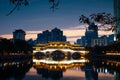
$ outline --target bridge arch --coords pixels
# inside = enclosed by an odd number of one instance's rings
[[[56,50],[52,52],[51,55],[52,59],[56,61],[60,61],[65,59],[66,53],[64,51],[58,50]]]
[[[42,52],[37,52],[35,53],[34,54],[34,58],[39,59],[43,59],[47,56]]]
[[[81,57],[81,53],[79,52],[74,52],[71,54],[71,58],[75,60],[82,58]]]

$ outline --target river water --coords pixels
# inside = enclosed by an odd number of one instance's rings
[[[91,61],[87,59],[83,58],[85,59],[75,60],[71,60],[53,61],[45,59],[39,59],[41,60],[35,59],[28,59],[21,61],[1,61],[0,64],[0,80],[120,80],[120,63],[119,61],[103,60],[97,60]]]

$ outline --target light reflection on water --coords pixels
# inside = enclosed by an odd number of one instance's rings
[[[4,62],[0,63],[0,80],[120,80],[120,75],[119,70],[120,72],[119,66],[120,68],[120,62],[116,61],[107,61],[101,60],[103,61],[98,61],[92,62],[87,59],[82,59],[74,61],[70,61],[69,59],[67,64],[67,60],[59,61],[53,61],[51,64],[49,61],[42,60],[33,60],[33,62],[32,62],[29,60],[21,63],[17,62]],[[34,61],[38,61],[39,62],[34,62]],[[60,63],[58,64],[57,62],[58,62]],[[53,63],[54,62],[56,63]]]

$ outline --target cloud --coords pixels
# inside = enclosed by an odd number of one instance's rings
[[[10,39],[14,36],[11,34],[2,34],[4,35],[0,35],[0,37]]]
[[[35,34],[42,33],[42,30],[38,30],[40,31],[26,31],[27,34]]]

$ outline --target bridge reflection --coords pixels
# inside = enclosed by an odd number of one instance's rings
[[[35,69],[36,69],[38,74],[40,74],[44,77],[47,78],[45,77],[49,77],[50,79],[50,77],[55,80],[57,80],[58,77],[59,79],[63,77],[63,72],[65,71],[66,73],[66,70],[73,69],[73,68],[77,70],[78,69],[80,69],[85,72],[85,76],[86,80],[98,80],[99,75],[97,74],[103,73],[107,73],[105,74],[109,73],[113,75],[114,75],[115,80],[119,80],[120,78],[120,62],[118,61],[104,60],[100,60],[100,59],[92,61],[85,58],[80,59],[76,60],[72,59],[68,60],[67,59],[58,61],[52,60],[46,58],[42,59],[33,59],[33,65]],[[53,75],[50,75],[51,74]],[[53,76],[54,75],[56,76]]]
[[[103,73],[104,74],[109,74],[107,75],[109,79],[104,78],[104,79],[109,80],[110,80],[112,74],[112,80],[120,80],[120,63],[119,61],[107,60],[99,60],[101,59],[96,60],[92,60],[92,61],[85,58],[80,59],[76,60],[72,59],[58,60],[58,61],[47,58],[39,59],[34,58],[31,62],[31,60],[25,60],[18,62],[12,61],[14,62],[4,62],[0,63],[0,79],[2,80],[61,80],[68,80],[63,78],[67,77],[63,74],[71,70],[77,72],[85,72],[85,76],[82,76],[87,80],[98,80],[98,76],[100,80],[102,80],[100,75],[101,75],[102,72],[102,77],[104,77]],[[76,74],[72,74],[73,76],[70,75],[68,79],[69,80],[72,78],[72,80],[76,80],[74,76],[76,76]],[[30,70],[35,70],[35,71],[34,75]],[[77,80],[84,80],[79,77]],[[31,73],[32,73],[32,77],[31,77],[30,77]],[[39,74],[39,77],[36,77],[36,75],[38,76]],[[30,75],[26,74],[29,73],[30,73]],[[27,77],[29,77],[31,78],[29,78],[27,79]],[[71,74],[70,72],[68,75]],[[77,74],[80,75],[82,74]],[[38,74],[35,74],[36,73]]]
[[[68,60],[58,61],[43,59],[39,60],[37,59],[33,59],[33,66],[39,68],[44,68],[50,70],[64,70],[74,67],[79,67],[84,66],[87,62],[88,64],[89,60],[84,58],[85,59],[73,60]]]
[[[30,59],[25,59],[27,60],[15,61],[1,61],[0,64],[0,80],[23,80],[24,78],[24,77],[29,70],[32,66],[32,60]]]
[[[53,80],[61,80],[59,79],[63,78],[63,72],[67,70],[67,69],[74,68],[78,68],[78,70],[81,66],[85,66],[87,62],[88,64],[89,60],[84,58],[85,59],[73,60],[62,60],[60,61],[50,60],[46,58],[44,59],[39,60],[37,59],[33,59],[33,67],[37,70],[37,74],[42,75],[43,78],[47,79],[48,77],[48,79],[51,78]]]

